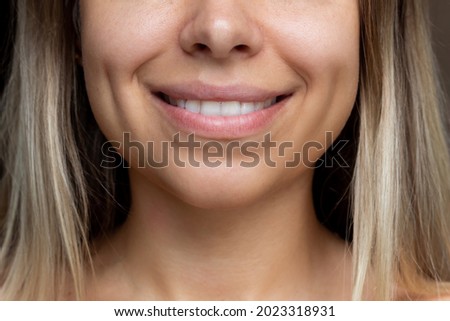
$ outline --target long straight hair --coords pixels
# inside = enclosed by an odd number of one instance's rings
[[[8,299],[55,299],[64,297],[68,288],[78,300],[83,298],[84,275],[91,266],[91,241],[101,233],[107,233],[125,220],[130,201],[127,173],[124,169],[108,170],[100,168],[101,146],[106,140],[100,131],[91,113],[84,86],[82,70],[76,63],[78,30],[77,1],[16,0],[16,30],[10,76],[1,101],[0,126],[0,297]],[[360,0],[361,29],[361,69],[359,93],[348,128],[359,128],[351,137],[355,146],[349,186],[342,186],[342,194],[349,190],[348,204],[341,213],[324,213],[328,216],[340,217],[352,246],[354,262],[354,299],[364,299],[369,292],[373,299],[394,299],[404,292],[411,299],[448,290],[450,278],[450,183],[449,155],[430,40],[425,4],[420,0]],[[349,176],[348,172],[337,170],[338,181]],[[326,182],[316,194],[327,189]]]

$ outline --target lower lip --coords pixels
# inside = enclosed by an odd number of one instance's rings
[[[269,128],[278,114],[283,108],[290,97],[288,97],[268,108],[247,114],[236,116],[206,116],[201,114],[193,113],[181,108],[170,105],[157,97],[153,96],[157,101],[171,124],[181,131],[188,133],[193,133],[197,136],[206,138],[221,139],[238,139],[255,135]]]

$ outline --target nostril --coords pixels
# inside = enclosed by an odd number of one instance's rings
[[[193,47],[194,50],[200,52],[207,52],[211,51],[210,47],[208,45],[201,43],[195,43]],[[249,48],[247,45],[243,44],[240,44],[233,47],[232,51],[243,52],[245,52],[249,50]]]
[[[194,46],[195,49],[199,51],[207,51],[209,49],[207,45],[200,43],[196,43]]]
[[[240,52],[247,51],[249,47],[247,45],[241,44],[236,46],[235,45],[235,50],[240,51]]]

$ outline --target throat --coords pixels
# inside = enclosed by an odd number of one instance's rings
[[[134,191],[132,208],[125,224],[101,246],[101,261],[114,263],[102,266],[116,266],[105,270],[109,280],[120,280],[130,292],[130,299],[185,300],[277,300],[324,299],[321,295],[330,291],[318,292],[318,284],[325,280],[329,283],[337,275],[324,271],[328,269],[336,270],[336,266],[342,263],[345,251],[343,243],[317,222],[310,196],[306,193],[302,196],[301,189],[296,191],[301,198],[293,198],[285,191],[274,193],[264,199],[239,209],[203,209],[188,205],[166,191],[152,184]]]

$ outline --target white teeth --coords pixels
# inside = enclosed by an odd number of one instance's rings
[[[181,100],[183,99],[176,100],[167,96],[167,99],[170,104],[186,110],[193,113],[199,113],[206,116],[236,116],[248,114],[267,108],[273,105],[277,102],[276,98],[271,99],[261,102],[245,102],[231,101],[221,102],[213,101]]]
[[[223,105],[219,102],[209,101],[203,101],[201,104],[201,111],[200,113],[207,116],[220,116],[221,114],[221,105]]]
[[[191,112],[196,113],[200,113],[201,109],[201,105],[200,101],[188,100],[187,100],[185,104],[185,109]]]
[[[241,103],[237,102],[233,101],[235,102],[223,102],[221,108],[221,115],[224,116],[236,116],[241,115]]]
[[[276,102],[276,98],[275,98],[271,100],[266,100],[264,103],[264,107],[262,108],[267,108],[275,104]]]
[[[257,111],[264,109],[264,104],[266,103],[262,102],[259,102],[255,103],[256,112]]]
[[[252,103],[246,102],[245,103],[241,103],[241,114],[243,115],[251,113],[255,111],[256,111],[255,104],[256,103]]]
[[[169,97],[170,101],[170,104],[176,106],[183,108],[187,107],[186,106],[186,100],[176,100],[176,101],[170,98]],[[171,102],[174,101],[174,103]]]

